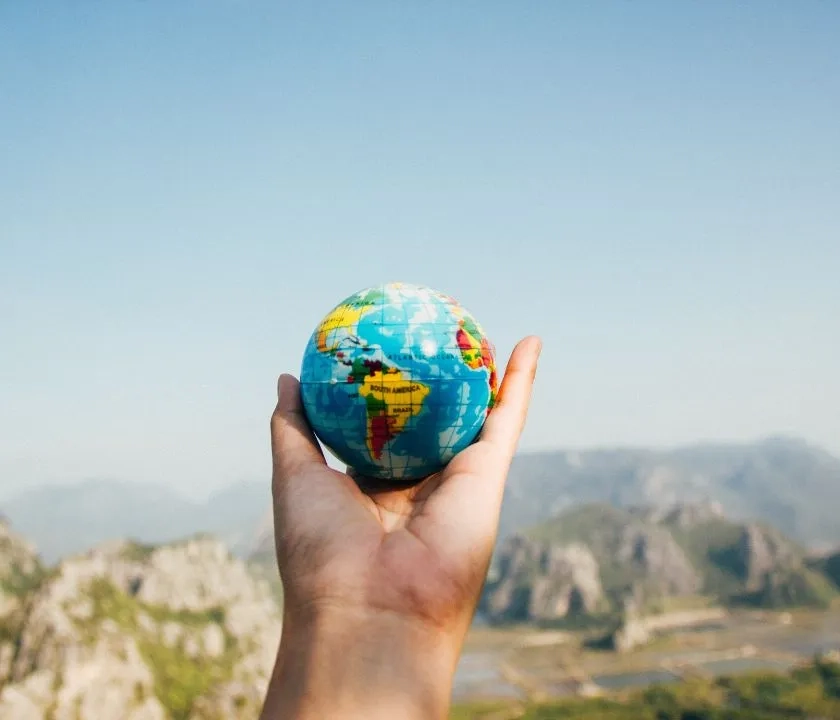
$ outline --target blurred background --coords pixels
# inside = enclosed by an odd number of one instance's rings
[[[748,2],[454,3],[272,3],[255,0],[0,3],[0,646],[0,717],[31,719],[220,720],[255,717],[279,636],[282,595],[271,542],[268,426],[279,372],[296,372],[314,325],[341,299],[363,287],[393,280],[426,284],[456,296],[480,319],[504,360],[518,337],[538,332],[545,343],[532,411],[508,484],[494,566],[454,685],[457,717],[564,717],[571,713],[713,713],[721,702],[771,714],[780,706],[840,718],[838,583],[840,579],[840,142],[840,8],[833,3]]]

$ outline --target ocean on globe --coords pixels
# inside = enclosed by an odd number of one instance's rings
[[[400,283],[391,283],[358,291],[337,305],[316,327],[305,350],[301,372],[301,396],[307,419],[319,439],[337,458],[360,475],[375,479],[414,481],[440,470],[459,452],[475,441],[497,396],[497,377],[494,347],[475,318],[452,297],[423,286]]]

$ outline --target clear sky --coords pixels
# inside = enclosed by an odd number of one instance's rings
[[[30,484],[102,477],[164,482],[196,496],[238,479],[268,477],[268,420],[278,373],[297,370],[310,331],[332,304],[361,287],[396,279],[427,284],[457,296],[480,319],[505,358],[518,336],[542,334],[544,353],[523,448],[678,443],[793,433],[840,454],[840,4],[833,2],[492,2],[290,2],[237,0],[0,2],[0,497]]]

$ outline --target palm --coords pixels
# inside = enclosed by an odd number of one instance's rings
[[[534,341],[520,343],[510,360],[497,406],[489,418],[479,441],[455,457],[445,470],[408,489],[380,491],[365,489],[348,475],[329,468],[300,411],[297,382],[286,376],[273,422],[274,486],[278,560],[290,602],[349,604],[424,616],[435,623],[449,621],[451,615],[473,607],[485,575],[495,537],[504,480],[524,420],[539,347]]]

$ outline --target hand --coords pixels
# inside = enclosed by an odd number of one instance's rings
[[[446,718],[453,675],[485,579],[495,541],[506,475],[525,422],[540,349],[540,339],[530,336],[519,343],[511,355],[495,406],[488,417],[477,442],[458,454],[443,471],[408,489],[388,490],[362,489],[351,476],[329,468],[303,413],[297,379],[284,374],[278,382],[278,402],[271,421],[275,536],[278,564],[284,587],[284,627],[277,662],[261,719],[266,720],[317,718],[398,718],[402,720]]]

